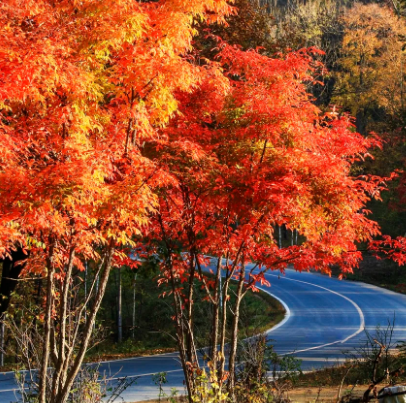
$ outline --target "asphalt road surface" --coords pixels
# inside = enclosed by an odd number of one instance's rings
[[[335,279],[315,273],[298,273],[293,270],[287,270],[285,277],[271,271],[266,277],[272,287],[260,287],[282,301],[287,311],[285,319],[267,333],[278,354],[293,354],[302,360],[302,370],[309,370],[335,364],[345,358],[343,352],[353,350],[365,340],[364,328],[372,332],[380,325],[384,328],[396,315],[393,341],[406,340],[406,296],[363,283]],[[162,355],[134,358],[103,363],[100,369],[113,378],[127,377],[139,377],[136,383],[125,391],[122,395],[126,402],[140,401],[157,397],[158,389],[152,380],[152,374],[159,372],[166,372],[168,382],[165,386],[165,390],[168,394],[173,387],[183,393],[183,375],[176,353]],[[19,397],[12,373],[0,374],[0,403],[16,402]]]

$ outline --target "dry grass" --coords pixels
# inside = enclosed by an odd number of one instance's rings
[[[292,403],[331,403],[336,402],[337,398],[338,387],[323,387],[319,388],[315,387],[299,387],[301,388],[296,388],[289,392],[288,395]],[[354,388],[352,386],[344,387],[342,391],[342,397],[352,391],[352,397],[361,397],[369,385],[361,385]],[[183,403],[187,401],[184,397],[180,397],[175,400],[171,400],[179,403]],[[141,402],[142,403],[159,403],[158,399]],[[169,399],[161,399],[160,403],[170,403]]]

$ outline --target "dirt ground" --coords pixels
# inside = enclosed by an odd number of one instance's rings
[[[301,388],[297,388],[289,392],[288,396],[292,403],[331,403],[336,402],[337,398],[338,387],[330,388],[305,387]],[[361,385],[363,386],[358,386],[353,389],[352,387],[344,386],[341,393],[341,396],[345,396],[347,394],[351,391],[353,397],[357,396],[361,397],[367,388],[367,386]],[[159,403],[159,400],[149,400],[141,403]],[[161,403],[167,403],[170,401],[166,399],[161,399]],[[180,403],[186,402],[186,400],[182,400],[180,397],[179,402]]]
[[[326,388],[308,387],[306,388],[299,388],[292,391],[288,395],[291,401],[301,403],[326,402],[324,403],[336,402],[337,400],[338,387],[330,388]],[[347,394],[351,391],[353,397],[357,396],[361,397],[367,388],[367,386],[359,386],[355,388],[349,387],[343,387],[341,392],[341,396],[345,396]]]

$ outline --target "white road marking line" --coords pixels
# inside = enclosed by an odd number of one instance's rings
[[[117,377],[106,378],[107,381],[117,380],[125,378],[139,378],[147,376],[151,376],[159,373],[159,370],[158,372],[154,372],[136,375],[132,375]],[[166,374],[170,373],[183,371],[183,369],[181,367],[180,369],[164,371],[162,371]]]
[[[101,364],[118,363],[124,361],[137,360],[145,358],[158,357],[156,358],[163,357],[173,355],[172,359],[176,360],[178,358],[178,354],[177,350],[172,352],[164,353],[152,355],[139,356],[124,358],[102,361],[98,361],[85,363],[82,365],[88,365],[88,366]],[[7,374],[15,374],[15,371],[8,371],[4,372],[0,372],[0,376],[2,374],[6,375]],[[23,372],[29,372],[29,370],[21,370],[20,373]],[[0,378],[0,382],[2,381]],[[37,369],[33,370],[36,371]]]
[[[261,290],[280,302],[283,306],[285,310],[285,316],[283,320],[273,327],[265,332],[265,334],[268,334],[274,331],[282,326],[288,321],[291,316],[291,312],[287,304],[281,299],[270,292],[266,289],[261,287],[259,287]]]
[[[293,281],[313,286],[324,290],[339,296],[351,303],[356,309],[359,315],[360,319],[360,325],[357,331],[350,335],[346,338],[342,340],[338,340],[333,342],[322,345],[312,347],[300,350],[296,350],[290,353],[285,353],[280,355],[285,355],[319,349],[336,344],[342,343],[346,342],[360,333],[364,330],[365,326],[365,318],[363,313],[360,307],[352,300],[346,296],[337,292],[321,286],[311,283],[299,280],[289,278],[285,277],[280,277],[274,274],[266,273],[267,275],[275,277],[279,277],[281,279]]]
[[[120,377],[108,377],[107,376],[106,381],[111,382],[109,381],[119,380],[125,378],[139,378],[147,376],[151,376],[156,374],[159,372],[152,372],[150,373],[141,374],[135,375],[128,375],[126,376],[124,375]],[[0,393],[11,392],[15,392],[21,390],[18,388],[14,388],[16,389],[4,389],[0,390]],[[164,371],[166,374],[171,373],[183,371],[182,367],[180,369]]]

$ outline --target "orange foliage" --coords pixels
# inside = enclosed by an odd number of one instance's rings
[[[348,116],[321,115],[306,92],[304,83],[311,80],[312,58],[305,52],[291,53],[284,59],[272,58],[219,43],[220,53],[216,62],[197,63],[190,53],[195,21],[221,22],[234,10],[223,0],[173,0],[145,3],[128,0],[64,0],[60,1],[6,0],[0,4],[0,257],[17,245],[31,250],[31,270],[42,271],[46,255],[52,252],[54,261],[63,269],[70,249],[74,249],[78,268],[82,258],[97,260],[103,245],[134,246],[136,237],[145,233],[150,216],[163,218],[159,226],[152,226],[150,236],[161,236],[164,229],[170,238],[199,252],[234,257],[243,247],[244,257],[281,269],[290,261],[299,269],[316,266],[328,271],[331,263],[340,263],[347,271],[357,264],[356,242],[369,240],[379,232],[377,225],[367,219],[363,208],[370,197],[378,197],[383,184],[380,178],[351,178],[350,169],[353,162],[368,155],[368,148],[377,142],[355,134]],[[279,250],[274,241],[273,231],[276,224],[299,230],[306,240],[303,245]]]
[[[224,0],[174,0],[145,3],[129,0],[4,0],[0,7],[0,258],[17,245],[31,249],[31,270],[43,271],[45,257],[53,247],[54,262],[62,268],[67,261],[68,249],[73,248],[79,257],[98,260],[100,248],[110,242],[116,245],[134,245],[134,236],[140,235],[157,203],[152,189],[165,181],[165,175],[158,174],[150,160],[142,156],[144,140],[157,136],[157,128],[166,125],[178,108],[175,91],[189,91],[200,83],[203,70],[186,58],[194,34],[193,21],[197,19],[220,22],[234,10]]]
[[[150,145],[150,156],[171,172],[173,179],[171,185],[162,188],[159,200],[160,208],[152,238],[164,241],[168,260],[175,263],[176,277],[187,277],[194,262],[177,254],[180,245],[199,261],[204,254],[227,257],[230,262],[247,263],[256,262],[255,267],[283,270],[291,262],[298,271],[313,268],[329,272],[332,264],[340,265],[343,271],[351,271],[357,264],[362,255],[357,250],[357,242],[367,242],[380,233],[378,225],[367,218],[366,203],[372,198],[378,198],[385,186],[383,178],[373,177],[352,178],[350,170],[354,162],[367,157],[369,148],[380,145],[377,137],[365,138],[355,132],[348,116],[325,115],[312,104],[312,98],[306,91],[306,83],[312,80],[311,72],[314,67],[311,49],[290,54],[283,58],[272,59],[253,51],[245,51],[220,43],[219,61],[230,84],[220,89],[208,78],[194,93],[178,93],[181,114],[162,133],[160,141]],[[283,226],[290,230],[297,230],[305,241],[300,245],[293,245],[279,249],[274,233],[276,226]],[[255,288],[255,283],[264,281],[260,274],[251,272],[251,279],[246,281],[246,287]],[[173,275],[171,266],[166,259],[163,264],[167,280]]]

